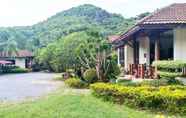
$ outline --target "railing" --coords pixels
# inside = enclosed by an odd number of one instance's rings
[[[143,78],[150,79],[154,79],[155,77],[155,68],[151,66],[147,66],[146,64],[130,64],[129,67],[129,73],[130,75],[134,75],[136,78],[140,78],[145,79]]]

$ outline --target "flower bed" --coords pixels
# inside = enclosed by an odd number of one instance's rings
[[[186,87],[184,86],[174,86],[154,87],[145,86],[141,87],[127,87],[114,84],[96,83],[98,84],[93,84],[92,83],[91,88],[93,92],[93,95],[103,98],[105,100],[107,100],[119,103],[124,103],[129,105],[132,106],[149,109],[162,110],[166,112],[181,113],[186,113]]]

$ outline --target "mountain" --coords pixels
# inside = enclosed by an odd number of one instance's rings
[[[17,42],[17,47],[20,49],[26,49],[33,50],[38,47],[47,45],[47,44],[67,35],[71,33],[80,31],[85,30],[90,28],[94,28],[99,29],[100,32],[105,36],[117,34],[124,31],[134,24],[135,20],[133,18],[129,19],[126,19],[121,16],[122,15],[110,13],[102,9],[92,5],[86,4],[85,5],[81,5],[77,7],[74,7],[68,10],[60,12],[44,21],[39,23],[32,26],[24,27],[16,27],[0,28],[0,43],[1,47],[0,50],[3,50],[3,46],[6,46],[6,42],[9,40]]]

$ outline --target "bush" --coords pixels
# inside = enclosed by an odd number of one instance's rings
[[[98,80],[96,70],[94,69],[90,69],[86,70],[83,76],[84,80],[89,83],[93,83],[97,81]]]
[[[158,87],[162,86],[175,85],[183,85],[183,83],[178,80],[174,79],[156,79],[152,80],[144,80],[140,82],[134,82],[130,80],[121,80],[117,81],[118,86],[119,85],[128,86],[140,87],[141,86],[147,86]]]
[[[183,114],[181,113],[186,113],[186,91],[185,93],[186,87],[184,86],[174,86],[154,87],[145,86],[139,87],[126,87],[114,84],[96,83],[98,84],[93,84],[90,86],[93,92],[93,95],[103,98],[105,100],[107,100],[119,103],[124,103],[130,106],[133,106],[148,109],[152,109],[159,110],[167,112],[171,112],[178,113]]]
[[[70,78],[66,80],[65,81],[65,85],[66,83],[69,87],[76,88],[87,88],[88,86],[89,85],[78,78]]]
[[[159,71],[158,73],[161,79],[162,78],[170,78],[181,77],[182,75],[182,73],[178,72],[169,72]]]
[[[145,80],[139,83],[140,86],[155,86],[153,87],[165,86],[169,85],[168,80],[166,79],[157,79],[153,80]]]
[[[117,79],[116,82],[118,85],[129,86],[139,86],[139,82],[134,82],[131,80],[121,79]]]
[[[177,69],[186,67],[186,62],[181,60],[167,60],[169,61],[165,60],[161,60],[163,61],[157,61],[153,62],[153,66],[156,66],[160,69]]]
[[[26,73],[30,71],[27,69],[22,68],[18,67],[14,67],[16,68],[13,68],[7,71],[6,73]]]
[[[186,62],[184,61],[179,60],[173,61],[174,60],[170,61],[171,60],[167,61],[157,61],[153,62],[153,66],[156,66],[158,69],[158,74],[160,77],[161,78],[169,78],[173,79],[172,78],[184,76],[182,72],[181,72],[184,67],[185,69],[186,65]]]

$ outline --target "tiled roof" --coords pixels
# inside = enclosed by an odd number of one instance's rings
[[[120,38],[115,39],[114,43],[115,42],[116,42],[120,40],[126,39],[127,38],[136,32],[140,30],[140,26],[147,25],[168,24],[186,24],[186,3],[175,3],[177,4],[173,4],[169,6],[156,11],[150,15],[146,17],[140,21],[133,27],[119,37]]]
[[[186,23],[186,3],[181,3],[177,4],[173,4],[169,6],[156,11],[152,14],[148,16],[141,20],[138,24],[165,24],[180,23]]]
[[[110,43],[114,42],[116,40],[121,36],[118,35],[110,35],[112,36],[108,36],[108,39]]]
[[[0,57],[33,57],[33,53],[27,50],[21,50],[13,54],[6,52],[0,52]]]

